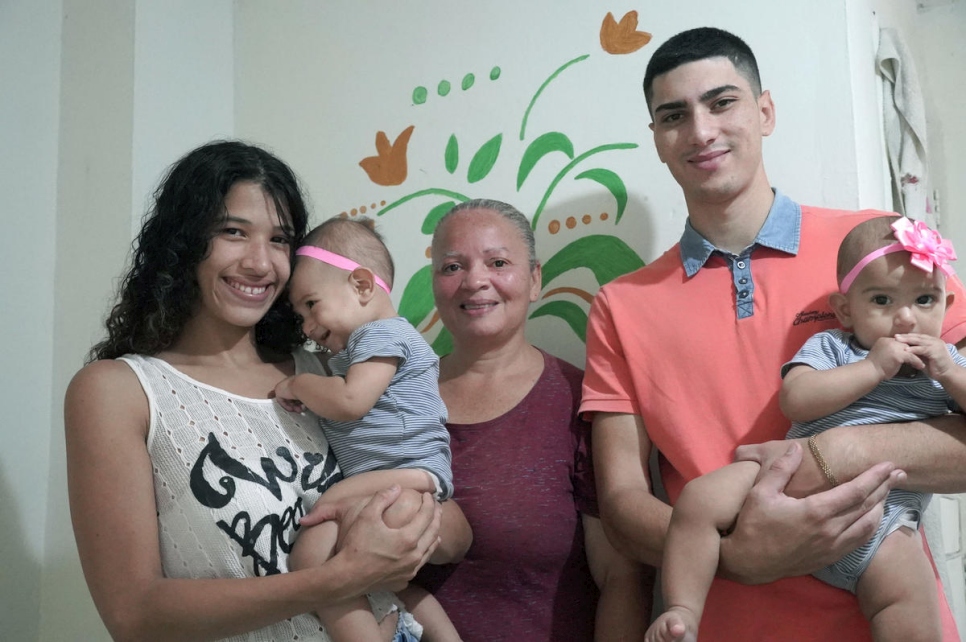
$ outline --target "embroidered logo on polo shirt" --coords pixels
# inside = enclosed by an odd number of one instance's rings
[[[806,323],[813,323],[826,321],[834,319],[836,315],[832,312],[828,311],[811,310],[813,311],[802,311],[797,314],[793,323],[793,327],[799,325]]]

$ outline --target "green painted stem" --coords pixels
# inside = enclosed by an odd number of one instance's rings
[[[569,172],[582,161],[591,156],[606,151],[624,149],[633,149],[639,146],[634,143],[614,143],[600,146],[592,149],[576,157],[561,170],[549,185],[545,194],[535,212],[530,226],[535,229],[540,215],[545,207],[555,188],[566,175]]]

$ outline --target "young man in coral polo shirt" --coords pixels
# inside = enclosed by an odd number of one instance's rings
[[[722,642],[756,640],[807,641],[871,641],[869,627],[852,594],[807,576],[868,540],[876,529],[887,490],[896,485],[934,492],[966,491],[966,444],[956,437],[966,429],[961,416],[921,423],[828,430],[816,442],[839,485],[832,489],[812,455],[795,442],[780,441],[790,426],[778,408],[779,369],[812,334],[837,323],[826,298],[835,288],[835,253],[841,239],[857,223],[883,212],[846,212],[800,206],[770,186],[762,163],[761,142],[775,127],[775,107],[768,92],[762,92],[755,57],[743,41],[724,31],[704,28],[680,33],[658,48],[648,66],[644,83],[657,152],[683,190],[690,215],[680,243],[649,265],[602,288],[593,305],[589,322],[582,412],[592,415],[595,463],[602,520],[612,543],[631,557],[659,567],[671,509],[652,494],[647,468],[652,447],[659,451],[660,472],[672,504],[686,482],[731,462],[739,445],[770,442],[739,453],[763,462],[763,471],[730,534],[722,539],[721,564],[701,621],[702,638]],[[966,298],[957,279],[952,281],[957,300],[945,317],[944,340],[959,344],[966,336]],[[958,640],[948,607],[943,600],[945,642]]]

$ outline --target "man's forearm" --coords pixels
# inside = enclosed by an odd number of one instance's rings
[[[661,567],[665,540],[671,515],[671,507],[656,498],[645,489],[628,489],[616,492],[609,498],[600,498],[601,517],[606,535],[614,547],[625,556],[643,563],[656,567]]]
[[[889,461],[907,473],[907,479],[902,487],[911,490],[940,493],[966,493],[966,419],[961,415],[950,415],[922,421],[896,424],[838,427],[827,431],[816,437],[824,459],[838,481],[849,481],[878,462]],[[812,467],[802,473],[815,475],[815,467]]]

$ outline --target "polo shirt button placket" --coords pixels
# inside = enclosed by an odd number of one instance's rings
[[[750,256],[747,255],[737,256],[732,255],[731,263],[736,294],[736,311],[738,320],[750,317],[754,315],[754,306],[752,294],[753,290],[753,285],[751,285],[750,264]]]

